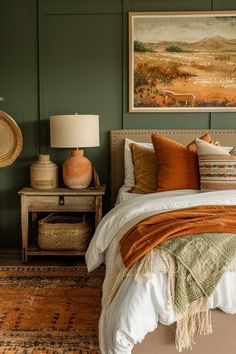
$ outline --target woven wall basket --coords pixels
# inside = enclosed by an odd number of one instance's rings
[[[39,220],[38,227],[38,244],[41,249],[50,250],[72,250],[85,251],[87,248],[91,238],[91,226],[88,221],[85,220],[85,213],[82,218],[75,216],[71,216],[59,215],[52,213],[47,216],[46,218]]]
[[[0,111],[0,167],[5,167],[11,165],[16,159],[20,153],[22,149],[23,145],[23,140],[20,128],[14,120],[8,115],[4,112]]]

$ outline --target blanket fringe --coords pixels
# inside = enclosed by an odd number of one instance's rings
[[[135,280],[138,281],[141,277],[149,278],[154,274],[160,272],[167,272],[167,269],[161,255],[162,251],[161,250],[156,248],[152,250],[142,258],[133,265],[130,269],[128,273],[129,276],[134,276]]]
[[[175,308],[177,314],[178,314],[176,330],[175,339],[176,348],[180,353],[184,349],[191,349],[194,342],[193,338],[195,333],[199,333],[200,335],[204,335],[212,333],[211,316],[210,311],[208,305],[208,297],[202,297],[189,305],[186,311],[182,314],[178,313],[177,309]],[[164,261],[168,270],[168,279],[170,290],[170,294],[169,298],[171,297],[173,306],[175,307],[174,302],[175,287],[176,273],[176,264],[173,256],[167,252],[161,249],[161,254]]]
[[[163,251],[159,249],[154,249],[138,261],[128,270],[124,265],[118,249],[115,256],[114,268],[114,272],[105,278],[104,284],[104,288],[103,305],[106,308],[110,305],[123,281],[127,277],[132,276],[137,282],[141,277],[150,278],[151,275],[159,272],[167,272],[167,269],[161,254]],[[116,274],[116,277],[113,275]]]
[[[103,306],[108,307],[111,303],[123,281],[127,276],[133,276],[137,282],[142,277],[150,278],[151,275],[159,272],[166,273],[168,272],[168,282],[170,285],[168,296],[168,302],[170,302],[173,298],[175,283],[175,265],[174,258],[162,249],[155,248],[142,258],[138,261],[128,270],[124,265],[122,259],[120,255],[118,247],[117,248],[114,257],[115,261],[113,267],[113,272],[110,272],[110,276],[107,277],[104,283],[104,287]],[[235,257],[229,265],[225,270],[232,272],[236,272],[236,259]]]
[[[184,315],[180,315],[177,321],[175,340],[177,350],[181,353],[183,349],[192,349],[192,345],[195,344],[193,337],[197,332],[201,335],[207,335],[212,333],[211,315],[211,311],[208,307],[208,299],[205,297],[192,303]]]

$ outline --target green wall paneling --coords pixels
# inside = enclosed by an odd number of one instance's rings
[[[20,225],[19,200],[17,194],[18,189],[29,184],[29,165],[35,160],[39,150],[43,153],[49,152],[53,160],[59,164],[70,154],[68,149],[50,149],[49,140],[48,118],[50,114],[91,113],[100,115],[101,139],[101,147],[86,149],[85,153],[96,165],[103,182],[109,183],[109,129],[133,128],[235,128],[236,113],[128,113],[128,11],[172,11],[231,10],[236,9],[236,0],[84,0],[0,0],[0,23],[1,45],[0,66],[0,96],[5,96],[5,102],[0,102],[0,110],[4,110],[14,117],[22,129],[24,140],[24,149],[14,165],[0,170],[0,247],[20,246]]]
[[[72,114],[76,112],[83,114],[100,114],[100,148],[86,149],[85,153],[96,166],[102,182],[109,184],[109,130],[114,129],[121,129],[122,123],[122,14],[117,11],[117,1],[114,1],[115,7],[110,14],[105,11],[100,13],[94,8],[83,8],[84,13],[81,14],[79,7],[74,14],[47,14],[41,4],[39,13],[40,19],[39,33],[40,65],[40,148],[41,152],[50,152],[53,160],[60,164],[65,157],[69,156],[69,149],[50,149],[49,136],[49,124],[48,117],[52,114]]]
[[[215,112],[211,114],[211,128],[214,129],[220,128],[231,129],[235,129],[236,127],[236,112],[225,113],[223,112]]]
[[[123,0],[123,12],[129,11],[136,12],[134,11],[140,12],[157,11],[155,12],[162,11],[198,11],[203,10],[203,11],[211,9],[211,0],[190,0],[192,1],[184,0]]]
[[[15,23],[23,23],[29,21],[30,18],[33,17],[33,12],[35,8],[35,1],[33,0],[0,0],[0,19],[1,23],[3,22],[10,23],[8,22]]]
[[[0,221],[1,229],[0,233],[1,237],[1,253],[4,249],[9,248],[20,248],[21,244],[20,218],[20,217],[19,209],[12,210],[14,209],[1,209],[0,212]]]
[[[39,0],[40,13],[51,14],[72,14],[99,13],[122,13],[122,0]]]
[[[0,96],[5,97],[5,101],[0,103],[0,110],[4,110],[14,118],[19,125],[22,131],[24,142],[23,150],[20,156],[12,166],[4,168],[0,168],[0,247],[16,247],[20,245],[20,234],[19,230],[20,224],[20,207],[19,198],[17,194],[18,190],[29,183],[29,166],[35,158],[38,152],[38,141],[37,86],[37,51],[36,22],[36,1],[32,0],[0,0],[0,22],[1,44],[0,67]]]
[[[144,129],[148,128],[153,129],[151,128],[166,129],[179,129],[183,128],[188,129],[196,129],[201,128],[208,129],[210,126],[210,113],[193,113],[189,112],[187,113],[148,113],[150,114],[144,113],[128,113],[124,115],[124,123],[125,129]]]
[[[235,10],[236,8],[236,1],[234,0],[223,0],[225,1],[219,0],[214,0],[213,3],[213,9],[216,10]]]

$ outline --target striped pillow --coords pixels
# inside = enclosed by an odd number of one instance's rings
[[[202,145],[202,141],[197,141],[200,139],[196,139],[196,143],[198,155],[201,191],[205,192],[210,191],[236,189],[236,156],[233,156],[225,151],[224,149],[215,146],[205,142]]]

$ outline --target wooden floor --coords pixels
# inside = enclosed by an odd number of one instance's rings
[[[28,256],[28,261],[27,263],[23,263],[21,257],[21,250],[13,249],[0,249],[0,266],[19,266],[23,265],[34,266],[38,265],[39,266],[55,265],[67,266],[84,265],[85,261],[84,256],[48,256],[31,256],[33,257]]]

